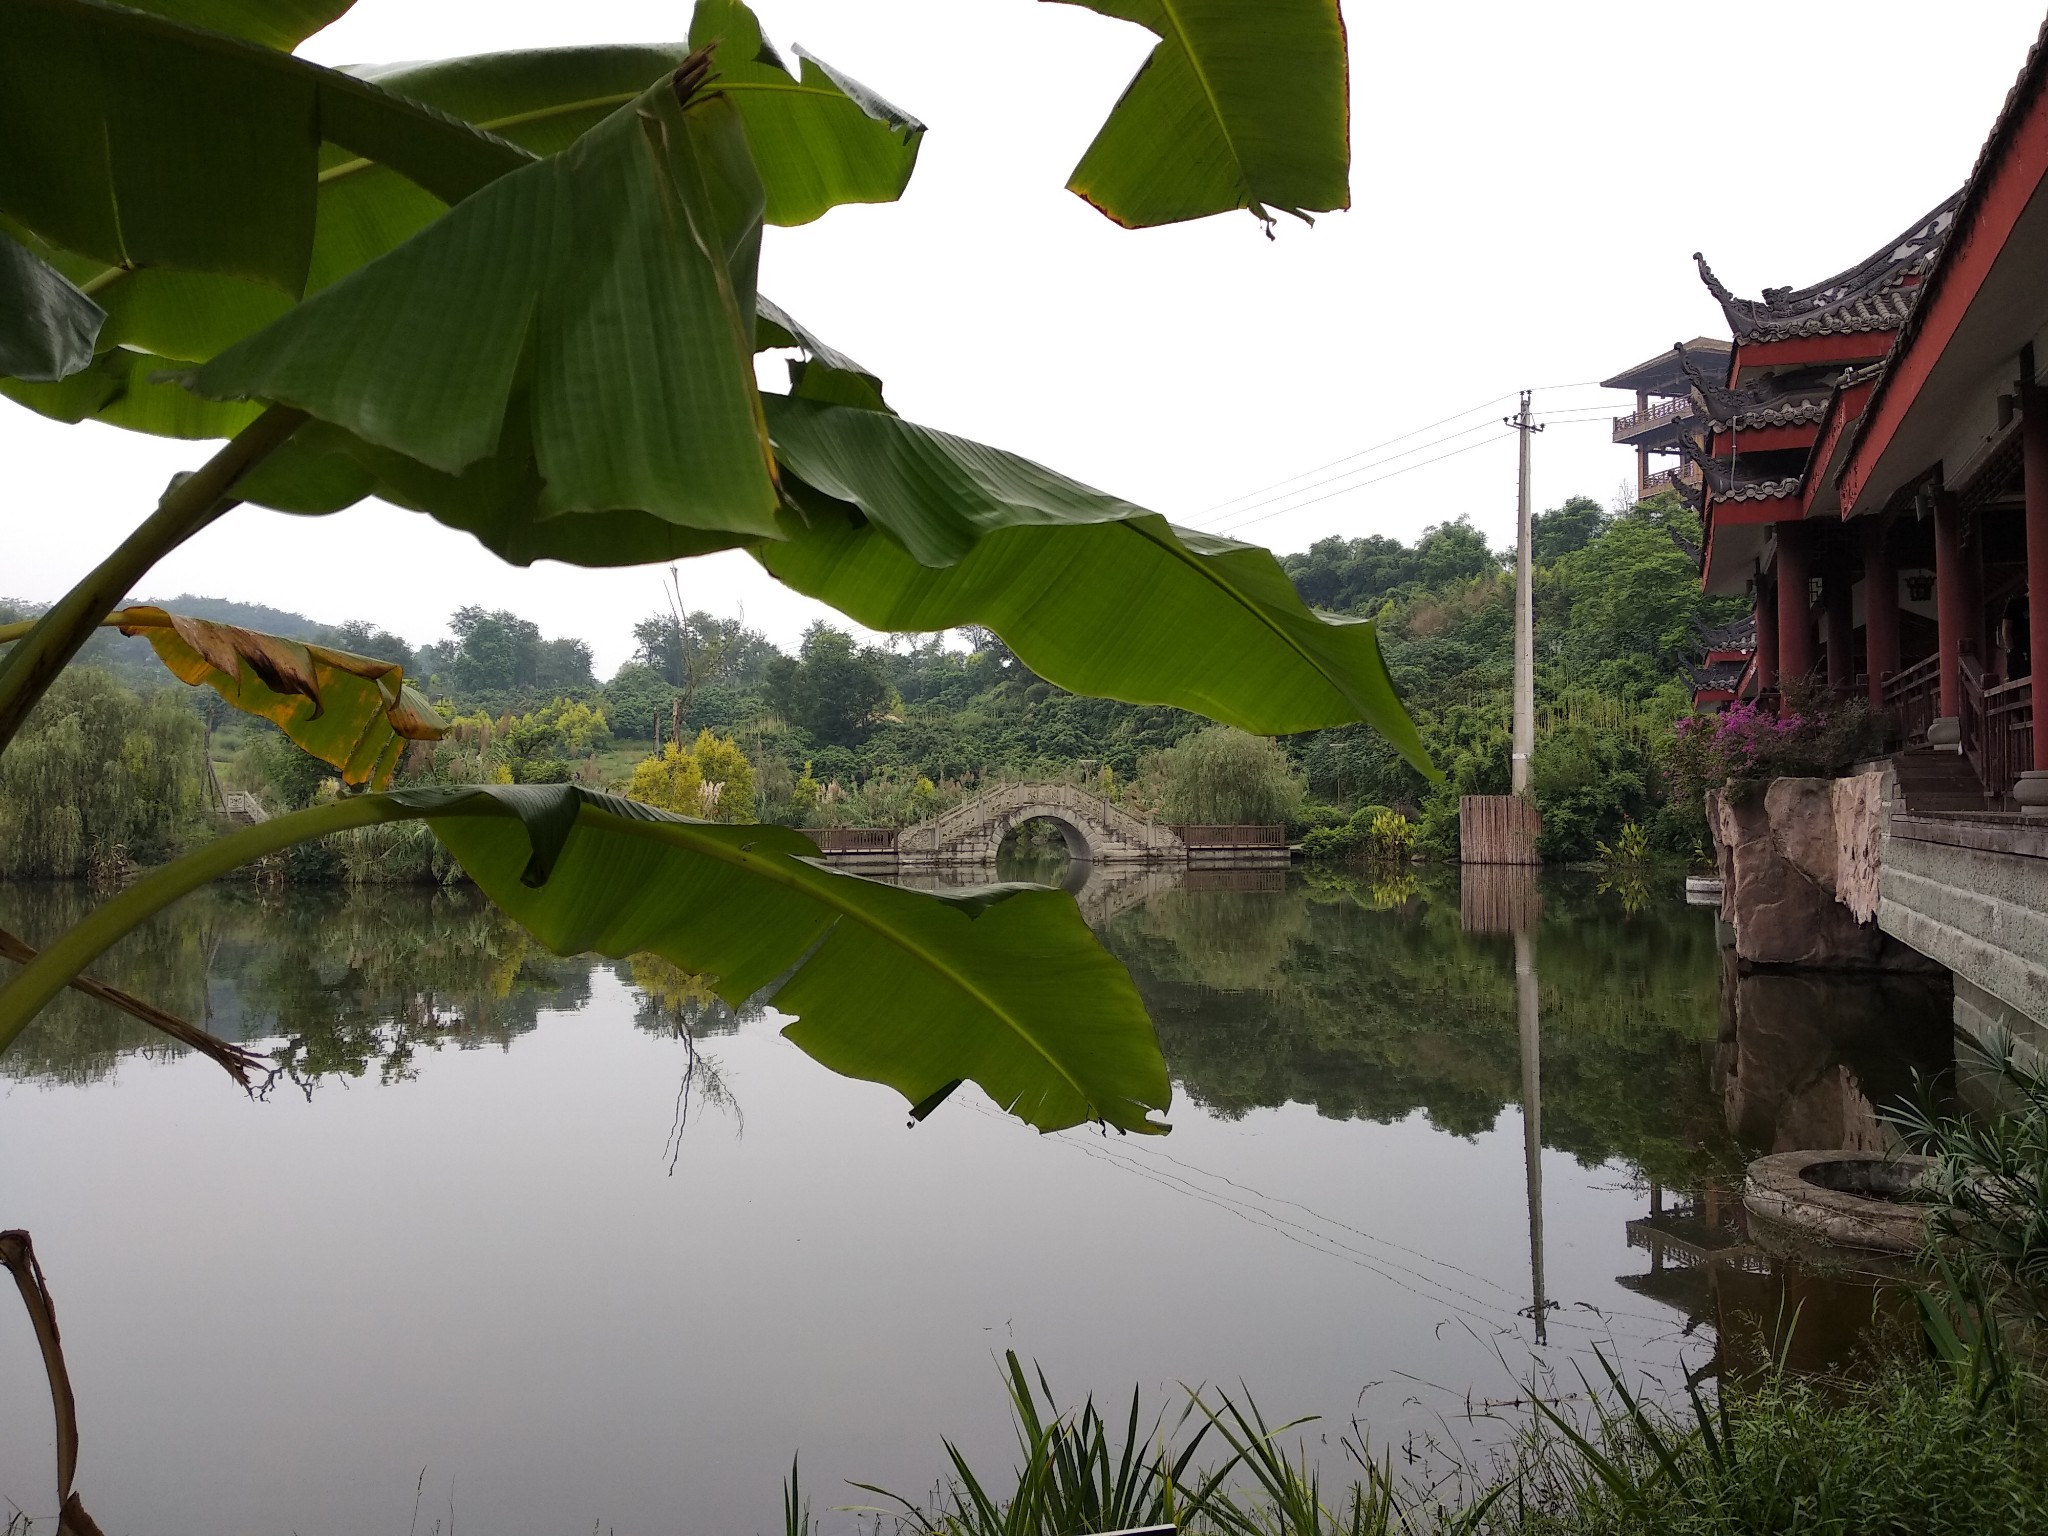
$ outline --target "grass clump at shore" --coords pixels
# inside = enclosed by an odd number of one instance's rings
[[[1465,1497],[1449,1502],[1411,1489],[1349,1441],[1356,1477],[1333,1487],[1287,1436],[1300,1422],[1270,1427],[1250,1402],[1194,1391],[1173,1426],[1162,1413],[1145,1424],[1135,1392],[1128,1412],[1111,1421],[1089,1400],[1078,1413],[1060,1415],[1042,1374],[1036,1387],[1012,1354],[1007,1375],[1020,1457],[1003,1484],[975,1471],[949,1442],[950,1478],[922,1502],[882,1491],[904,1536],[1072,1536],[1168,1523],[1201,1536],[1726,1536],[1788,1532],[1835,1536],[2030,1536],[2048,1530],[2048,1436],[2016,1396],[1978,1391],[1969,1373],[1936,1363],[1898,1360],[1855,1379],[1793,1377],[1780,1369],[1676,1413],[1638,1398],[1613,1374],[1591,1413],[1575,1421],[1547,1409],[1499,1466],[1458,1479]],[[793,1485],[786,1493],[787,1536],[810,1536],[810,1513]]]

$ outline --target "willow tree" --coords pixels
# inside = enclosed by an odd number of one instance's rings
[[[331,516],[373,497],[469,533],[503,559],[617,567],[743,549],[779,580],[878,630],[991,629],[1041,676],[1077,692],[1183,707],[1261,735],[1367,721],[1424,762],[1367,623],[1311,613],[1266,551],[1198,534],[1001,449],[907,422],[888,405],[883,382],[755,289],[764,233],[903,193],[925,128],[836,67],[801,52],[792,68],[737,0],[699,0],[685,42],[492,54],[388,69],[330,70],[289,52],[350,0],[0,0],[0,392],[41,415],[223,445],[168,488],[126,539],[32,626],[14,626],[0,677],[0,751],[96,625],[144,635],[173,673],[275,723],[357,792],[217,839],[104,903],[0,987],[0,1049],[122,934],[195,886],[296,841],[381,822],[424,820],[483,890],[554,950],[658,954],[736,1001],[777,980],[789,1038],[832,1070],[893,1085],[923,1115],[966,1079],[1033,1126],[1164,1130],[1168,1073],[1130,979],[1053,890],[918,893],[830,871],[800,833],[705,823],[571,786],[386,789],[404,743],[442,728],[394,664],[121,603],[157,560],[236,506]],[[1068,183],[1118,224],[1139,228],[1245,209],[1264,222],[1348,205],[1347,71],[1337,0],[1076,0],[1159,38]],[[786,393],[756,387],[756,351],[793,350]]]

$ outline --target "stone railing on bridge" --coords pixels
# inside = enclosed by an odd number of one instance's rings
[[[932,818],[899,831],[895,850],[902,866],[949,864],[992,864],[1005,835],[1026,821],[1045,819],[1060,829],[1072,858],[1097,862],[1185,862],[1188,848],[1171,828],[1131,815],[1104,797],[1067,783],[1011,783],[998,785]]]

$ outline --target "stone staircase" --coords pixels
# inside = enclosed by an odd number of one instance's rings
[[[1981,812],[1998,808],[1998,803],[1988,796],[1971,765],[1960,753],[1929,747],[1915,747],[1894,755],[1889,761],[1894,774],[1894,808],[1909,814],[1949,812]]]

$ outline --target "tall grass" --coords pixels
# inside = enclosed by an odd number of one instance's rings
[[[1899,1359],[1854,1379],[1792,1377],[1780,1363],[1756,1383],[1726,1386],[1713,1399],[1689,1386],[1687,1409],[1676,1413],[1641,1396],[1613,1369],[1577,1417],[1538,1402],[1538,1419],[1492,1468],[1465,1468],[1460,1502],[1410,1487],[1352,1436],[1343,1441],[1352,1475],[1333,1485],[1290,1433],[1306,1421],[1270,1424],[1252,1400],[1194,1390],[1171,1425],[1165,1412],[1146,1419],[1137,1393],[1114,1420],[1089,1401],[1064,1415],[1042,1373],[1034,1381],[1011,1353],[1006,1373],[1019,1460],[1001,1480],[979,1471],[948,1441],[949,1477],[923,1502],[861,1484],[888,1501],[902,1536],[1070,1536],[1170,1525],[1198,1536],[1737,1536],[1788,1531],[1831,1536],[2011,1536],[2048,1531],[2048,1437],[2007,1399],[1993,1403],[1938,1363]],[[792,1472],[784,1497],[787,1536],[811,1536],[810,1514]]]

